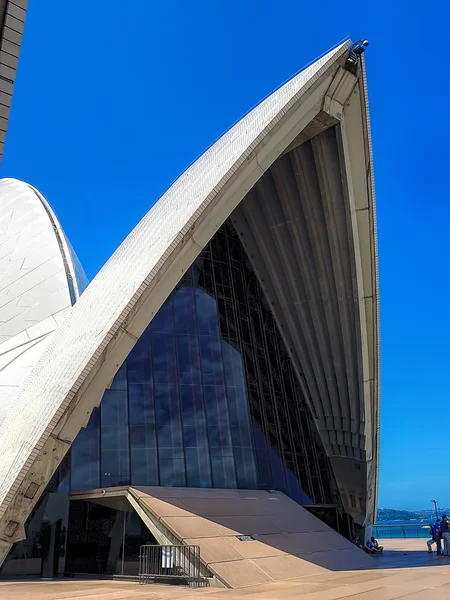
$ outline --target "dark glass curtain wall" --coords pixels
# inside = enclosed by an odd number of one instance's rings
[[[51,578],[63,574],[65,561],[69,510],[69,469],[70,457],[66,456],[51,479],[45,492],[38,501],[25,524],[26,539],[14,544],[0,570],[0,579],[6,579],[25,576]]]
[[[100,501],[71,501],[69,523],[65,569],[66,574],[82,573],[101,574],[112,574],[134,576],[139,575],[139,556],[141,544],[158,544],[140,518],[123,498],[114,498],[106,505],[102,505]]]
[[[302,504],[334,504],[338,502],[331,471],[277,327],[236,233],[228,222],[217,233],[192,266],[148,327],[117,374],[110,389],[106,391],[99,409],[94,410],[87,428],[81,431],[73,445],[71,483],[73,490],[132,484],[147,485],[258,489],[278,489]]]

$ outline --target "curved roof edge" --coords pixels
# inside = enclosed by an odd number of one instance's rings
[[[0,372],[0,425],[50,339],[51,335],[63,320],[79,294],[74,265],[60,224],[46,199],[30,185],[17,179],[0,179]]]
[[[63,229],[55,213],[50,204],[38,189],[28,183],[24,182],[37,196],[40,200],[46,211],[54,228],[55,235],[58,241],[63,259],[69,287],[72,299],[72,304],[74,304],[88,284],[88,280],[80,262]]]
[[[375,412],[374,419],[376,427],[375,451],[375,465],[373,466],[375,482],[374,487],[374,496],[371,507],[373,523],[377,522],[378,495],[379,487],[380,430],[380,318],[379,285],[378,242],[376,210],[375,178],[369,105],[366,64],[364,55],[362,55],[361,63],[362,75],[362,82],[364,90],[364,118],[367,137],[367,142],[369,158],[369,190],[371,211],[372,237],[373,246],[372,255],[373,299],[374,307],[374,322],[373,326],[376,346],[373,359],[375,363],[374,390],[375,404],[373,408]]]

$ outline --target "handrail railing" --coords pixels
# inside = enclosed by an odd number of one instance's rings
[[[199,546],[191,545],[145,545],[140,547],[139,570],[139,584],[153,583],[157,579],[181,579],[193,586],[199,586],[206,581],[202,576]]]
[[[375,537],[380,538],[398,539],[403,538],[430,538],[429,525],[425,523],[413,524],[400,524],[378,523],[373,526],[373,532]]]

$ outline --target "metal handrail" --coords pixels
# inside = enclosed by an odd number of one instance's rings
[[[423,524],[388,524],[378,523],[373,526],[373,531],[375,536],[382,539],[417,538],[425,539],[430,537],[428,524],[424,522]]]
[[[145,584],[152,583],[157,579],[180,579],[184,580],[192,586],[199,586],[205,581],[201,571],[200,550],[199,546],[191,545],[144,545],[140,547],[139,566],[139,584]]]
[[[411,528],[418,528],[427,527],[431,524],[433,524],[434,520],[429,522],[424,521],[423,523],[415,523],[411,524],[407,523],[385,523],[381,522],[374,525],[374,527],[387,527],[398,528],[402,527]]]

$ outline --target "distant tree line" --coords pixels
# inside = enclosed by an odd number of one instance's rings
[[[405,510],[389,509],[378,509],[377,521],[379,522],[383,521],[400,520],[404,521],[424,518],[420,513]]]

